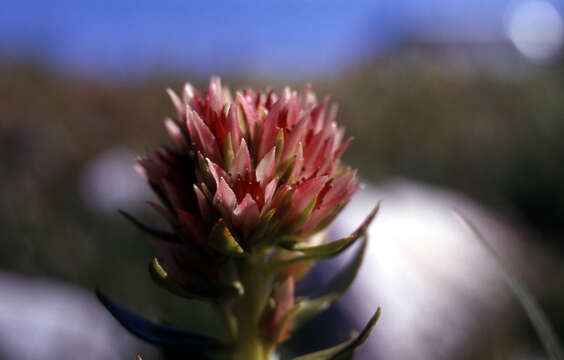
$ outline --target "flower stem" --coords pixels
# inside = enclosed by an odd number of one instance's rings
[[[239,268],[239,275],[245,289],[245,294],[240,298],[236,304],[236,311],[239,322],[239,329],[234,358],[234,360],[270,360],[275,347],[268,343],[261,335],[259,324],[262,311],[264,308],[270,292],[270,283],[272,278],[272,274],[266,270],[264,262],[265,258],[265,254],[258,254],[249,258],[241,260]]]

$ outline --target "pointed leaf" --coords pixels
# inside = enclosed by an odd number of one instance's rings
[[[200,352],[208,350],[220,349],[226,346],[218,340],[206,335],[186,331],[155,324],[141,317],[130,310],[123,307],[114,302],[97,289],[95,294],[101,302],[112,315],[128,330],[134,335],[150,343],[163,346],[183,346],[187,351]]]
[[[226,168],[230,168],[231,165],[235,155],[233,149],[232,141],[232,137],[230,132],[228,132],[226,138],[223,151],[224,163],[225,161]]]
[[[271,209],[264,215],[258,224],[256,228],[249,241],[249,243],[254,245],[264,238],[267,232],[271,226],[271,221],[273,217],[276,212],[276,209]]]
[[[231,283],[227,284],[219,283],[212,283],[194,282],[188,286],[184,286],[171,277],[158,259],[154,258],[149,265],[149,272],[153,281],[162,288],[178,296],[190,299],[211,300],[226,300],[235,296],[241,296],[244,292],[243,286],[239,281],[235,280]]]
[[[294,220],[290,226],[287,231],[290,233],[295,233],[303,226],[314,209],[317,202],[317,196],[315,196],[301,213],[298,218]],[[292,248],[296,247],[302,247],[299,245],[306,245],[302,243],[298,243],[291,246]],[[296,251],[301,251],[300,249]],[[309,247],[312,248],[314,247]],[[289,249],[292,250],[294,249]]]
[[[242,177],[251,171],[251,160],[249,150],[247,145],[245,139],[242,139],[239,147],[237,151],[229,168],[229,173],[231,174],[231,178],[235,179],[240,176]]]
[[[362,264],[366,250],[368,241],[366,234],[361,244],[357,250],[355,255],[335,277],[331,281],[326,287],[320,296],[315,299],[306,299],[297,304],[298,309],[294,315],[293,330],[297,329],[312,319],[327,308],[344,294],[352,284],[356,277]]]
[[[213,227],[210,234],[209,239],[209,244],[215,249],[225,255],[232,256],[238,256],[243,255],[244,251],[237,241],[233,236],[227,227],[224,223],[222,219],[219,219],[217,223]]]
[[[168,231],[164,230],[156,229],[143,223],[128,213],[122,210],[118,210],[118,212],[137,227],[142,230],[156,237],[166,241],[179,243],[180,241],[175,233]]]
[[[354,352],[358,347],[364,343],[372,331],[381,314],[381,310],[379,307],[376,312],[369,321],[365,327],[358,336],[354,336],[353,338],[341,344],[331,348],[312,353],[295,358],[292,360],[344,360],[351,359]]]
[[[257,180],[260,184],[263,190],[271,180],[274,173],[275,165],[276,164],[275,159],[275,155],[276,147],[273,147],[260,161],[257,166],[256,171],[256,176]]]
[[[298,300],[297,304],[294,307],[294,316],[292,324],[292,331],[298,329],[319,314],[329,308],[334,301],[339,297],[338,294],[329,294],[316,299],[306,299]]]
[[[297,262],[308,260],[318,260],[336,256],[344,251],[349,247],[365,233],[367,228],[370,224],[378,212],[380,207],[380,202],[378,204],[356,231],[344,238],[320,245],[312,246],[302,242],[294,243],[283,242],[279,245],[291,251],[300,251],[302,254],[283,260],[280,264],[280,266],[288,265]]]
[[[269,334],[270,339],[276,343],[280,343],[289,337],[289,332],[292,315],[292,310],[294,307],[294,279],[290,276],[285,280],[273,294],[273,298],[276,304],[276,307],[274,311],[272,321],[270,325]]]

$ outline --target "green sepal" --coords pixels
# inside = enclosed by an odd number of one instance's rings
[[[348,201],[342,201],[336,205],[334,209],[332,209],[330,213],[326,217],[322,219],[311,233],[316,233],[323,230],[324,229],[331,224],[338,215],[342,210],[348,203]]]
[[[210,204],[214,203],[213,202],[213,196],[210,191],[206,184],[203,182],[201,183],[200,184],[200,189]]]
[[[319,260],[337,256],[348,248],[358,240],[361,236],[365,234],[366,230],[378,212],[381,204],[379,203],[360,226],[350,235],[344,238],[319,245],[312,246],[302,242],[292,244],[284,243],[279,244],[287,250],[300,252],[301,254],[293,256],[278,263],[278,266],[285,266],[293,263],[310,260]]]
[[[289,212],[291,208],[293,199],[294,193],[293,191],[288,191],[284,196],[280,202],[280,203],[276,209],[277,213],[277,217],[272,221],[272,225],[269,229],[269,236],[275,237],[282,226],[286,221]]]
[[[292,233],[298,231],[305,223],[308,219],[314,209],[317,202],[317,196],[315,196],[306,207],[299,216],[293,223],[289,229],[288,230],[289,233]]]
[[[229,169],[233,160],[235,155],[233,151],[231,132],[227,133],[226,139],[224,145],[223,153],[224,159],[225,164],[227,169]]]
[[[240,296],[244,293],[244,289],[242,285],[239,281],[234,281],[226,284],[222,283],[205,283],[196,281],[189,285],[182,285],[170,276],[161,262],[156,258],[153,259],[149,265],[149,272],[152,279],[155,283],[164,289],[178,296],[190,299],[211,300],[225,300],[236,296]]]
[[[345,266],[330,282],[326,287],[320,296],[314,299],[307,299],[299,301],[296,305],[300,309],[295,313],[292,325],[293,330],[297,329],[326,309],[343,295],[353,283],[358,273],[364,258],[369,238],[365,235],[354,256]]]
[[[300,242],[303,237],[301,236],[290,234],[283,234],[285,235],[278,236],[276,241],[277,245],[285,249],[287,249],[291,247]]]
[[[294,314],[299,310],[295,306],[288,310],[282,319],[274,336],[274,339],[276,339],[276,342],[279,343],[283,342],[284,335],[284,331],[288,325],[289,322],[293,322]]]
[[[330,307],[332,303],[339,298],[340,294],[330,294],[323,296],[316,299],[298,299],[295,306],[294,305],[295,311],[293,312],[294,316],[292,322],[292,331],[298,329],[316,316]]]
[[[230,256],[234,256],[238,257],[243,255],[244,251],[237,241],[231,233],[228,228],[224,223],[222,219],[219,219],[213,227],[210,233],[209,238],[209,242],[210,246],[219,252],[225,255]]]
[[[296,156],[295,155],[290,157],[277,166],[274,177],[275,176],[280,178],[279,184],[282,184],[288,182],[288,180],[292,172],[295,165],[296,160]]]
[[[165,230],[157,229],[143,223],[130,214],[122,210],[118,210],[118,212],[133,224],[141,230],[151,235],[168,242],[179,243],[181,242],[179,238],[176,233]]]
[[[276,209],[270,209],[262,218],[259,223],[256,229],[251,237],[249,241],[250,244],[254,244],[260,242],[260,240],[264,238],[268,231],[271,226],[271,220],[275,213],[276,213]]]
[[[197,156],[197,163],[199,168],[203,175],[204,181],[204,182],[208,184],[213,184],[215,187],[215,179],[212,174],[207,162],[206,161],[202,153],[198,151]],[[215,191],[215,188],[212,190]]]
[[[360,334],[353,336],[350,340],[331,348],[319,351],[294,358],[293,360],[348,360],[352,358],[356,349],[365,342],[375,326],[381,314],[381,310],[379,307],[376,312],[369,321]]]
[[[280,129],[277,135],[275,146],[276,146],[276,152],[275,157],[276,163],[279,163],[280,156],[282,155],[284,147],[284,133],[283,129]]]
[[[247,131],[247,123],[245,119],[244,113],[241,105],[238,105],[237,108],[237,117],[239,125],[243,134],[245,134]]]

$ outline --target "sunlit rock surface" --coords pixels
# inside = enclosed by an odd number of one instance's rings
[[[382,316],[366,346],[359,351],[359,359],[454,359],[465,342],[473,341],[483,329],[483,320],[497,315],[511,295],[495,265],[473,236],[453,215],[454,208],[473,221],[502,253],[507,258],[514,262],[518,255],[518,239],[497,216],[460,194],[417,183],[400,180],[389,182],[379,186],[368,186],[356,196],[335,223],[336,232],[343,234],[355,228],[378,200],[383,200],[381,211],[369,229],[370,241],[364,264],[356,282],[340,304],[339,309],[351,318],[359,330],[377,307],[382,306]]]
[[[92,292],[86,292],[70,286],[44,279],[37,279],[0,272],[0,347],[0,359],[35,360],[101,360],[109,360],[134,359],[136,354],[140,352],[149,356],[155,352],[128,334],[97,300]]]
[[[156,200],[145,181],[134,169],[136,153],[128,149],[122,148],[112,148],[96,156],[84,167],[79,183],[81,197],[87,208],[97,214],[107,214],[114,215],[119,207],[131,211],[144,211],[147,207],[145,202],[149,200]]]

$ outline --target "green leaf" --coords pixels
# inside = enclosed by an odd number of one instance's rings
[[[290,157],[278,165],[275,171],[275,177],[279,177],[281,179],[280,180],[279,184],[283,184],[287,182],[288,182],[290,176],[295,165],[296,160],[296,156],[295,155]]]
[[[223,254],[229,256],[240,256],[244,254],[244,251],[237,241],[231,233],[228,228],[224,223],[222,219],[219,219],[212,229],[209,236],[209,243],[211,247]]]
[[[300,229],[305,223],[308,219],[314,209],[317,202],[317,196],[315,196],[306,207],[299,216],[287,230],[287,232],[292,233],[293,233]]]
[[[355,350],[364,343],[372,331],[381,314],[381,308],[378,308],[375,314],[374,314],[360,334],[343,343],[331,348],[304,355],[293,359],[294,360],[345,360],[352,359]]]
[[[196,282],[187,286],[182,285],[170,276],[163,265],[156,257],[152,261],[149,265],[149,272],[153,281],[162,288],[178,296],[191,299],[210,300],[225,300],[237,296],[243,295],[244,289],[241,283],[236,280],[230,283],[210,283]]]
[[[526,286],[506,264],[491,244],[479,230],[475,225],[459,213],[455,212],[455,215],[461,223],[467,227],[475,236],[483,247],[488,253],[502,272],[507,283],[523,307],[526,313],[543,344],[548,355],[551,360],[564,360],[564,351],[548,319],[542,310],[535,298]]]
[[[276,209],[270,209],[262,218],[259,223],[254,232],[250,238],[249,243],[253,245],[261,242],[264,238],[268,231],[271,226],[271,221],[275,213],[276,213]]]
[[[121,306],[114,302],[97,289],[96,295],[100,301],[113,316],[128,330],[134,335],[150,343],[163,346],[173,347],[182,347],[184,351],[196,352],[200,352],[212,350],[216,350],[226,347],[222,342],[209,336],[192,332],[176,329],[152,323],[128,309]]]
[[[337,300],[339,296],[338,294],[331,294],[323,296],[316,299],[299,299],[294,307],[295,309],[293,313],[292,326],[293,331],[299,328],[316,316],[320,313],[329,308],[333,302]]]
[[[180,241],[177,235],[173,232],[168,231],[164,230],[156,229],[143,223],[130,214],[122,210],[118,210],[118,212],[137,227],[143,231],[149,234],[165,241],[179,243]]]
[[[297,329],[326,309],[346,292],[353,282],[358,273],[364,258],[368,242],[368,236],[365,235],[355,255],[345,266],[338,275],[333,278],[318,298],[314,299],[303,299],[295,305],[299,308],[294,315],[292,324],[293,330]]]
[[[280,129],[277,135],[275,146],[276,146],[276,153],[275,157],[276,163],[279,163],[280,156],[282,155],[284,147],[284,130],[282,129]]]
[[[380,209],[380,201],[374,209],[359,227],[359,228],[350,235],[344,238],[334,241],[319,245],[312,246],[302,242],[295,243],[283,242],[280,245],[288,250],[302,253],[278,262],[278,266],[285,266],[297,262],[312,260],[319,260],[337,256],[357,241],[366,231],[368,227]]]
[[[199,150],[196,155],[197,155],[197,161],[198,167],[200,170],[202,174],[204,182],[213,186],[213,187],[212,191],[215,192],[215,179],[213,176],[206,160],[202,153]]]
[[[228,132],[225,140],[223,154],[226,168],[229,169],[234,158],[234,154],[233,150],[231,133],[229,132]]]

